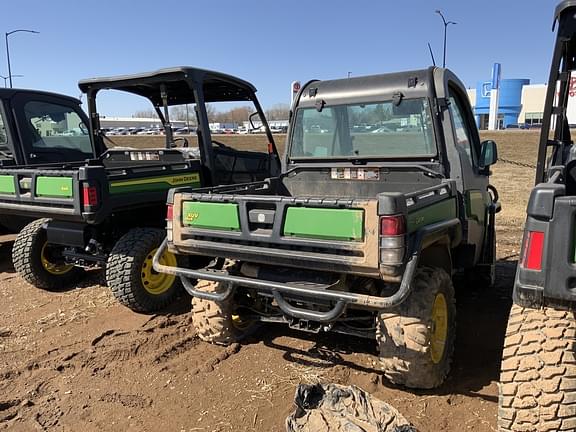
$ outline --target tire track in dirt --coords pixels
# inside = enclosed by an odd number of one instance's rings
[[[138,392],[128,393],[114,391],[110,388],[100,389],[100,395],[87,395],[87,401],[78,400],[70,407],[71,389],[75,382],[95,382],[123,379],[121,370],[142,370],[152,377],[175,368],[188,370],[191,376],[212,371],[220,363],[239,351],[241,345],[235,344],[229,347],[214,346],[201,343],[194,333],[190,316],[154,316],[139,328],[131,330],[106,329],[95,337],[86,338],[80,343],[65,347],[56,347],[39,354],[22,367],[4,372],[0,378],[0,395],[10,395],[6,398],[0,397],[0,429],[25,425],[41,429],[62,428],[61,419],[74,408],[92,408],[97,404],[116,405],[128,409],[144,409],[153,405],[153,397]]]

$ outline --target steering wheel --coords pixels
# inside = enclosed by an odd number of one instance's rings
[[[178,138],[174,138],[173,141],[174,145],[177,141],[183,141],[183,143],[182,147],[189,147],[189,143],[187,139],[184,137],[176,137]]]
[[[110,151],[110,149],[106,148],[106,150],[99,155],[97,159],[98,160],[103,160],[108,157],[108,155]]]
[[[224,144],[224,143],[214,140],[212,140],[211,143],[214,144],[219,147],[223,149],[227,148],[229,147]]]

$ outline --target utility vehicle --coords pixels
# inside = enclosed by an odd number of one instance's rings
[[[63,162],[82,161],[88,157],[91,151],[89,142],[78,137],[87,136],[88,131],[82,127],[87,123],[87,118],[81,107],[81,102],[77,99],[65,95],[30,89],[0,89],[0,167],[30,166],[55,162]],[[0,225],[11,232],[19,232],[31,219],[12,215],[0,214]],[[45,136],[45,140],[39,145],[37,138],[38,131],[45,131],[50,126],[50,136]],[[0,176],[0,190],[11,187],[10,180]]]
[[[177,67],[144,74],[82,80],[78,86],[86,94],[90,119],[88,124],[83,116],[76,115],[73,127],[81,132],[67,137],[67,144],[55,150],[48,146],[54,132],[54,124],[33,123],[27,130],[33,137],[33,150],[37,158],[46,158],[46,163],[23,168],[0,167],[0,212],[39,218],[24,228],[14,244],[13,259],[16,270],[26,281],[39,288],[53,290],[74,283],[86,268],[105,267],[107,283],[120,302],[136,311],[149,312],[165,306],[177,296],[182,286],[177,278],[155,272],[152,268],[152,255],[164,237],[164,210],[168,188],[180,185],[195,187],[261,180],[279,172],[280,165],[273,139],[255,94],[256,90],[250,83],[225,74],[188,67]],[[96,104],[97,93],[108,88],[146,97],[153,105],[164,127],[166,138],[165,148],[106,148]],[[268,145],[263,151],[238,151],[211,139],[206,104],[219,101],[252,102],[267,131]],[[186,137],[173,138],[169,116],[170,106],[194,103],[198,127],[194,143],[189,143]],[[162,256],[162,262],[176,264],[178,259],[169,253]],[[82,152],[85,160],[77,162],[77,152]]]
[[[495,244],[494,219],[500,206],[488,181],[490,165],[497,161],[496,146],[492,140],[481,143],[464,86],[450,70],[434,67],[422,70],[328,81],[312,81],[304,85],[295,99],[288,134],[282,175],[250,184],[194,190],[185,186],[169,191],[167,238],[154,256],[154,268],[163,274],[180,276],[192,299],[193,323],[201,339],[227,344],[255,330],[259,322],[279,322],[307,332],[331,331],[377,340],[385,376],[395,383],[418,388],[430,388],[440,385],[449,371],[455,336],[455,303],[452,276],[457,273],[476,272],[490,282],[494,275]],[[200,270],[159,260],[166,249],[178,256],[211,256],[219,258]]]
[[[554,21],[557,32],[545,103],[539,144],[535,186],[530,195],[521,251],[514,284],[513,301],[506,334],[501,371],[498,424],[501,431],[576,431],[576,323],[574,312],[576,292],[576,151],[571,134],[568,112],[573,110],[574,98],[571,94],[576,66],[576,0],[566,0],[557,5]]]

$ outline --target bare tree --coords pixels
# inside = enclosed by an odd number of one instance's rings
[[[191,125],[196,125],[196,117],[194,107],[194,105],[180,105],[170,108],[170,119],[173,121],[177,120],[180,121],[187,121]]]
[[[217,117],[218,113],[214,105],[212,104],[207,104],[206,103],[205,108],[209,122],[218,122]]]
[[[248,118],[251,112],[250,108],[246,106],[234,108],[225,113],[226,122],[241,123],[248,120]]]
[[[288,120],[290,107],[288,104],[278,103],[266,110],[266,116],[267,120]]]
[[[134,118],[158,118],[157,114],[154,110],[150,109],[147,110],[142,110],[134,112],[135,113],[131,116]]]
[[[250,107],[246,106],[232,108],[226,111],[217,111],[216,107],[211,105],[209,110],[207,105],[208,117],[210,122],[229,123],[241,123],[247,120],[251,112]]]
[[[205,109],[210,123],[214,122],[225,123],[241,123],[248,120],[252,110],[250,106],[244,106],[232,108],[226,111],[218,111],[214,104],[206,104]],[[289,115],[289,105],[281,103],[274,105],[266,110],[266,116],[268,120],[287,120]],[[170,116],[171,120],[183,121],[187,120],[186,105],[172,106],[170,112]],[[137,111],[131,116],[135,118],[157,118],[156,112],[150,109]],[[188,105],[188,119],[191,125],[196,125],[196,114],[194,110],[194,105]]]

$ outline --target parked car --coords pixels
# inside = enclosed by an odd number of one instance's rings
[[[173,133],[176,135],[184,135],[195,134],[196,132],[196,128],[194,127],[183,127],[178,129]]]
[[[381,127],[380,127],[371,131],[371,133],[384,133],[393,132],[390,128],[383,126]]]

